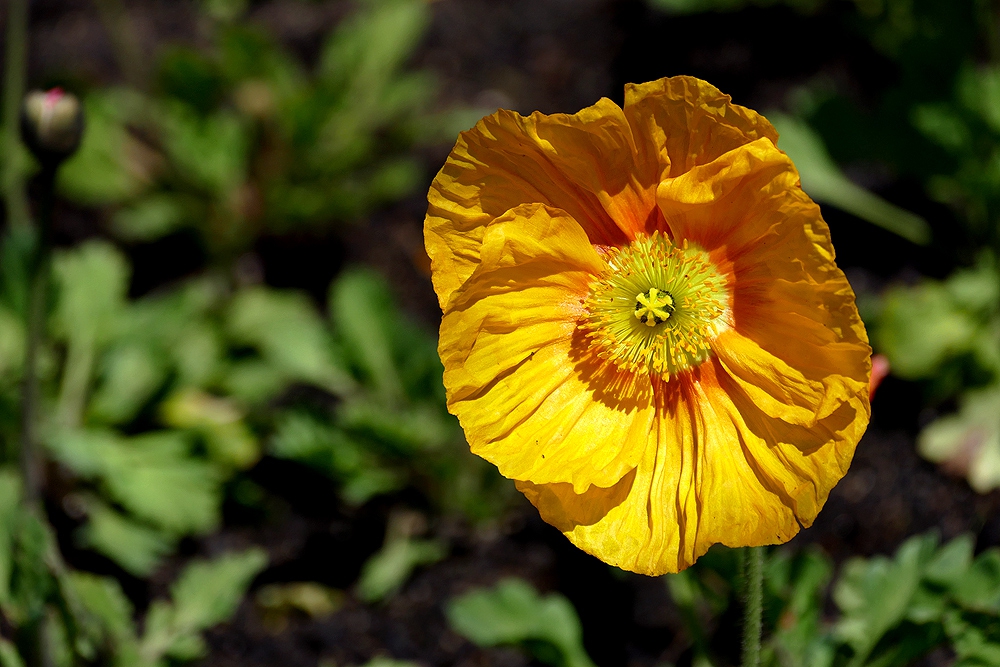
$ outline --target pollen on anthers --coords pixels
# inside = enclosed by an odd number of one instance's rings
[[[677,245],[664,235],[657,233],[641,236],[628,246],[611,250],[607,260],[607,270],[592,283],[585,304],[587,315],[581,324],[599,357],[607,359],[622,369],[634,372],[646,371],[666,378],[703,362],[710,357],[712,340],[729,326],[730,316],[728,282],[705,251],[684,241]]]

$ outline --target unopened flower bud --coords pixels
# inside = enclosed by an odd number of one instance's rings
[[[34,91],[27,94],[22,107],[21,122],[22,138],[34,155],[43,163],[57,164],[73,153],[79,146],[83,132],[84,120],[81,105],[77,97],[58,88],[54,88],[46,92]]]

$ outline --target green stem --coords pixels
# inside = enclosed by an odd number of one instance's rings
[[[21,102],[24,94],[27,44],[28,0],[7,0],[7,20],[2,118],[2,140],[3,165],[0,169],[3,195],[6,204],[7,218],[12,227],[28,228],[29,220],[27,201],[24,185],[24,166],[20,156],[19,119]]]
[[[743,570],[744,574],[744,613],[742,667],[760,667],[760,658],[762,626],[764,551],[764,547],[749,547],[743,549],[742,556],[745,562]]]
[[[47,166],[40,174],[41,186],[35,251],[30,273],[30,290],[28,298],[28,323],[26,353],[23,374],[23,387],[21,411],[21,428],[20,458],[24,484],[25,500],[30,508],[40,510],[43,470],[37,454],[38,444],[38,421],[39,399],[38,354],[44,335],[50,259],[50,236],[54,190],[55,166]]]

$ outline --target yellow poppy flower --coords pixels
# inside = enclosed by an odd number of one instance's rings
[[[812,522],[848,466],[869,418],[870,350],[851,287],[835,263],[829,232],[817,206],[802,192],[795,167],[776,146],[778,135],[766,120],[699,79],[676,77],[626,87],[624,109],[607,99],[572,115],[498,111],[462,134],[430,190],[424,237],[443,314],[439,344],[449,408],[460,420],[473,452],[495,464],[559,530],[580,548],[620,568],[653,575],[684,569],[717,542],[733,547],[783,543]]]

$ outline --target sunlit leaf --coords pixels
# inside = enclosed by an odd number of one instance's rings
[[[531,585],[521,579],[506,579],[491,589],[476,589],[450,601],[446,609],[447,620],[455,631],[480,646],[527,645],[532,647],[536,658],[563,667],[593,667],[583,647],[579,620],[574,609],[567,599],[556,593],[540,596]],[[547,644],[556,651],[546,651],[540,644]]]

